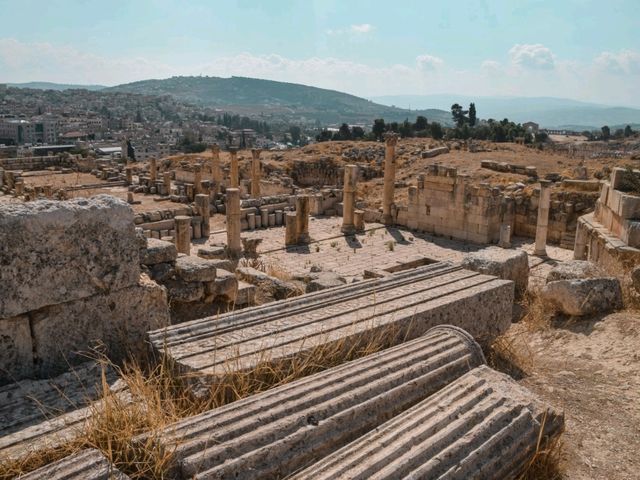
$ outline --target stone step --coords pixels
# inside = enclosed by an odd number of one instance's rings
[[[87,418],[99,408],[102,391],[101,381],[102,367],[94,362],[89,362],[55,378],[46,380],[24,380],[0,388],[0,460],[19,458],[39,449],[54,448],[76,437],[81,433]],[[117,374],[108,368],[105,372],[105,379],[110,390],[125,400],[129,398],[129,394],[122,382],[117,380]]]
[[[470,370],[485,363],[481,349],[471,336],[457,327],[439,326],[416,339],[400,345],[298,380],[176,423],[160,433],[159,440],[163,448],[174,453],[176,476],[180,478],[233,478],[237,480],[259,478],[282,478],[341,447],[444,387]]]
[[[184,373],[195,374],[212,381],[232,371],[250,370],[260,363],[268,362],[273,363],[301,356],[320,346],[330,348],[344,341],[351,347],[383,333],[389,345],[420,336],[432,327],[441,324],[452,324],[465,329],[482,343],[489,343],[508,328],[510,323],[514,291],[513,283],[448,265],[432,265],[380,279],[375,279],[335,288],[221,316],[181,324],[162,331],[151,332],[150,339],[156,353],[168,355],[173,365]]]
[[[535,453],[539,436],[548,439],[561,433],[564,425],[563,415],[545,405],[534,395],[507,376],[484,366],[480,366],[453,382],[447,387],[346,446],[290,478],[297,480],[325,480],[343,478],[354,480],[391,480],[399,478],[462,480],[474,478],[499,479],[513,479],[520,473]]]
[[[102,453],[94,449],[87,449],[46,466],[20,477],[21,480],[127,480],[130,478],[118,470],[104,457]]]

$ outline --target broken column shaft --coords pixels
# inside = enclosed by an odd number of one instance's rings
[[[177,251],[184,254],[189,255],[190,253],[190,237],[189,228],[191,224],[191,216],[175,216],[175,243]]]
[[[298,195],[296,199],[297,237],[297,243],[307,243],[310,241],[309,230],[309,195]]]
[[[251,173],[252,171],[251,184],[251,195],[254,199],[260,196],[260,190],[261,168],[261,163],[260,159],[261,149],[251,149],[252,157],[252,166]]]
[[[540,180],[540,194],[538,208],[538,213],[536,231],[534,255],[543,256],[547,256],[546,249],[549,212],[551,192],[550,185],[551,182],[547,180]]]
[[[166,428],[159,437],[167,450],[173,452],[181,478],[192,478],[196,473],[201,479],[226,478],[244,479],[263,478],[284,478],[315,460],[331,453],[444,387],[473,368],[485,363],[481,348],[467,333],[454,327],[437,327],[414,340],[267,391],[179,422]]]
[[[236,258],[240,256],[242,252],[241,235],[241,222],[240,199],[240,192],[238,188],[228,188],[226,191],[226,200],[227,240],[227,245],[229,256],[233,258]]]
[[[171,193],[171,187],[172,173],[169,171],[165,171],[163,174],[163,179],[165,195],[170,195]]]
[[[195,166],[194,164],[194,193],[196,196],[199,194],[203,193],[202,184],[202,167],[200,164],[196,164]]]
[[[398,139],[398,135],[394,133],[387,133],[385,136],[385,155],[384,178],[383,205],[383,223],[388,225],[393,223],[393,219],[392,210],[394,202],[395,173],[396,161],[395,149]]]
[[[285,219],[285,246],[291,246],[296,245],[298,241],[297,228],[297,216],[295,212],[286,212]]]
[[[155,183],[157,179],[157,162],[155,158],[150,158],[149,163],[149,187],[155,187]]]
[[[203,237],[208,238],[210,234],[210,210],[209,195],[203,194],[199,194],[195,196],[195,201],[197,213],[202,218],[201,235]]]
[[[239,172],[237,154],[237,149],[233,147],[229,148],[230,160],[230,183],[231,188],[239,188]]]
[[[126,166],[125,168],[126,184],[128,185],[132,185],[133,183],[133,167],[131,166]]]

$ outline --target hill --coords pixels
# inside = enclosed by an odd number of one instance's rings
[[[223,78],[201,76],[203,77],[173,77],[168,79],[140,81],[108,88],[104,91],[116,91],[152,95],[170,95],[180,100],[194,104],[216,108],[245,115],[258,115],[269,121],[276,119],[292,122],[335,124],[343,122],[354,124],[371,124],[374,119],[382,117],[387,121],[402,121],[407,118],[414,122],[416,115],[424,115],[430,120],[450,124],[450,112],[436,109],[412,110],[385,106],[359,97],[341,92],[298,84],[242,77]]]
[[[25,83],[8,83],[7,85],[11,87],[20,88],[25,88],[43,90],[52,90],[61,91],[73,89],[83,89],[93,91],[98,91],[107,87],[100,85],[88,85],[66,84],[61,84],[50,82],[27,82]]]
[[[604,125],[624,125],[640,122],[640,109],[634,108],[611,106],[568,99],[549,97],[475,97],[451,94],[440,95],[405,95],[374,97],[373,100],[386,105],[393,105],[403,108],[439,108],[448,110],[453,103],[459,103],[466,106],[471,102],[475,102],[479,118],[499,119],[506,118],[521,123],[528,121],[533,121],[547,128],[562,128],[569,125],[576,129],[598,129]]]

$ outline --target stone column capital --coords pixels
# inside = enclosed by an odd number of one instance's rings
[[[384,139],[387,146],[395,146],[397,143],[399,136],[397,133],[393,132],[388,132],[383,135]]]

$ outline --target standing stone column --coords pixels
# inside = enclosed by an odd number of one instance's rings
[[[251,192],[251,196],[254,198],[258,198],[260,195],[261,164],[260,157],[262,149],[251,149],[252,157],[252,163]]]
[[[241,237],[241,227],[240,196],[240,192],[238,188],[226,188],[226,208],[227,230],[227,245],[229,256],[232,258],[236,258],[240,256],[242,252]]]
[[[307,243],[310,241],[309,230],[309,195],[300,195],[296,197],[296,217],[297,223],[296,227],[298,236],[297,243]]]
[[[208,238],[210,234],[210,209],[209,196],[205,194],[197,194],[195,199],[196,208],[198,215],[202,217],[202,221],[201,234],[202,237]]]
[[[229,147],[230,161],[230,184],[231,188],[239,188],[239,172],[237,154],[237,148],[233,147]]]
[[[190,254],[190,239],[189,228],[191,224],[191,217],[187,216],[176,216],[174,220],[175,220],[175,241],[176,247],[178,252],[188,255]]]
[[[222,173],[220,165],[220,159],[219,155],[220,149],[218,144],[214,144],[210,146],[212,154],[211,167],[213,187],[214,194],[220,193],[220,187],[222,183]]]
[[[540,180],[540,195],[538,209],[535,245],[534,255],[541,256],[547,256],[546,247],[550,201],[551,193],[550,184],[551,182],[547,180]]]
[[[196,164],[195,166],[194,164],[194,191],[195,195],[201,194],[202,192],[202,167],[200,164]]]
[[[171,183],[172,175],[171,171],[165,171],[163,174],[163,179],[165,194],[167,196],[171,194]]]
[[[500,227],[500,231],[499,246],[503,248],[511,248],[511,225],[504,223]]]
[[[355,203],[356,186],[358,171],[357,165],[346,165],[344,169],[343,203],[343,222],[341,230],[344,234],[351,235],[355,233],[354,217]]]
[[[24,183],[22,179],[21,179],[14,181],[14,184],[15,196],[19,196],[23,195],[24,191]]]
[[[291,246],[296,245],[298,240],[297,227],[297,216],[295,212],[286,212],[285,217],[285,246]]]
[[[132,185],[133,183],[133,167],[131,166],[126,166],[125,169],[126,181],[127,185]]]
[[[396,160],[395,149],[398,139],[398,135],[394,133],[387,133],[385,136],[385,155],[384,178],[383,207],[383,223],[387,225],[391,224],[393,221],[391,210],[394,203],[394,196],[395,174]]]
[[[150,158],[149,163],[149,187],[155,187],[155,185],[157,178],[157,162],[155,158]]]

